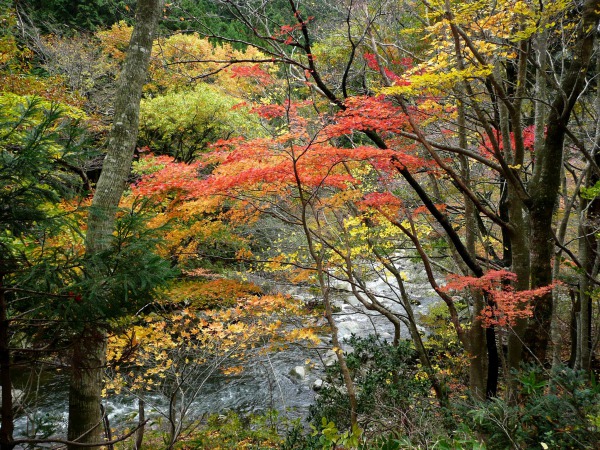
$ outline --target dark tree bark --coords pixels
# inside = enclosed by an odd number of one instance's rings
[[[13,438],[14,423],[12,389],[12,383],[10,369],[9,332],[9,320],[7,314],[8,307],[6,303],[5,291],[3,284],[3,274],[0,272],[0,387],[2,390],[2,397],[0,411],[1,416],[0,429],[0,450],[12,450],[15,444],[12,444]]]
[[[109,136],[107,153],[93,199],[89,217],[86,239],[86,255],[91,256],[109,248],[114,227],[115,215],[129,174],[138,132],[140,103],[143,86],[146,82],[153,40],[162,8],[162,0],[138,0],[135,25],[118,85],[116,96],[114,122]],[[106,333],[102,323],[88,323],[74,345],[69,401],[69,413],[68,440],[86,443],[102,442],[102,416],[100,406],[101,401],[102,375],[105,362]],[[69,449],[80,448],[76,445],[69,445]]]
[[[557,92],[549,112],[546,137],[543,147],[537,155],[532,179],[530,185],[530,200],[527,205],[530,213],[531,235],[531,287],[535,288],[549,285],[553,282],[551,263],[553,259],[554,243],[554,235],[552,227],[552,216],[557,202],[560,185],[564,141],[569,120],[574,107],[585,86],[585,79],[593,52],[598,23],[600,16],[600,0],[586,0],[583,5],[578,39],[573,49],[573,58],[560,86],[562,92]],[[545,362],[550,336],[552,313],[552,292],[534,301],[534,315],[525,332],[525,358],[536,360],[541,363]]]

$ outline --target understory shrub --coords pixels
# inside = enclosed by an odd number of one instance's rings
[[[526,367],[519,376],[520,394],[517,404],[512,404],[500,398],[479,404],[469,412],[472,427],[476,431],[483,434],[489,449],[595,449],[600,441],[600,386],[595,379],[589,380],[585,373],[564,367],[552,372],[549,378],[539,367]]]
[[[431,393],[431,385],[421,368],[415,351],[410,341],[402,341],[396,346],[374,335],[363,338],[353,336],[344,342],[353,350],[346,353],[347,364],[357,389],[358,413],[360,426],[364,431],[364,437],[368,439],[374,436],[386,435],[393,431],[420,441],[427,441],[432,433],[432,426],[441,419],[437,403]],[[349,405],[338,363],[327,369],[325,383],[309,413],[309,421],[320,430],[322,417],[332,422],[341,430],[350,429]]]

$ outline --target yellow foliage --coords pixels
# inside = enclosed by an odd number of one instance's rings
[[[254,95],[262,95],[265,91],[265,86],[248,77],[235,77],[229,66],[230,60],[243,60],[248,61],[264,59],[263,55],[255,49],[250,47],[243,51],[234,49],[230,44],[215,45],[205,38],[201,38],[197,33],[179,33],[159,41],[153,46],[150,72],[152,79],[145,89],[152,92],[162,92],[176,90],[186,86],[198,79],[219,85],[228,94],[235,97],[246,97]],[[125,54],[133,28],[122,21],[115,24],[108,30],[97,32],[95,36],[106,53],[119,62],[124,60]],[[264,70],[272,73],[271,64],[263,64]],[[252,61],[238,64],[247,67],[255,65]]]
[[[143,324],[133,326],[122,334],[110,336],[107,358],[111,368],[110,378],[106,384],[106,390],[118,392],[123,389],[133,391],[148,390],[174,379],[179,379],[188,366],[211,364],[227,375],[235,375],[242,371],[246,360],[256,347],[262,347],[265,352],[269,345],[279,346],[281,342],[304,341],[316,344],[319,339],[310,327],[289,328],[290,323],[288,319],[301,317],[303,309],[302,302],[283,295],[260,296],[244,294],[235,300],[235,307],[217,310],[198,311],[190,306],[166,315],[151,314],[146,317]],[[227,285],[233,280],[215,280]],[[187,288],[193,291],[197,284],[193,283]],[[175,289],[184,290],[185,285]]]
[[[410,96],[442,96],[462,81],[483,80],[492,73],[494,65],[501,61],[515,57],[514,43],[528,39],[547,28],[553,27],[570,7],[571,2],[564,0],[540,3],[529,0],[505,0],[497,2],[491,2],[483,0],[469,1],[456,1],[436,0],[428,3],[428,14],[431,24],[426,29],[426,40],[431,43],[426,57],[424,61],[405,73],[402,77],[403,82],[381,90],[384,94]],[[459,68],[453,35],[450,29],[451,24],[459,27],[469,40],[470,46],[462,47],[464,68]]]

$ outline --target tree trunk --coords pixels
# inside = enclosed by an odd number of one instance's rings
[[[592,297],[591,292],[593,288],[588,277],[595,276],[595,270],[598,247],[598,240],[596,234],[600,217],[600,199],[586,200],[582,198],[580,202],[579,249],[579,255],[583,271],[579,278],[579,326],[577,330],[577,354],[576,367],[586,371],[590,370],[591,365],[592,333]],[[600,179],[594,171],[590,169],[590,175],[586,183],[587,187],[594,186]],[[600,162],[600,152],[594,155],[596,163]]]
[[[552,218],[558,195],[563,155],[563,146],[568,122],[575,104],[584,87],[584,83],[594,46],[594,41],[600,13],[600,0],[586,0],[582,7],[582,18],[577,41],[573,51],[573,59],[561,84],[562,92],[558,92],[551,106],[547,122],[546,138],[543,146],[537,155],[531,184],[529,206],[531,227],[531,288],[547,286],[552,283],[552,269],[551,265],[554,247],[554,234],[552,228]],[[544,363],[550,338],[553,299],[551,292],[533,301],[534,314],[525,333],[525,342],[524,357]]]
[[[471,296],[473,300],[471,319],[471,326],[468,332],[468,346],[467,350],[469,358],[469,389],[473,397],[482,401],[485,397],[486,374],[485,370],[486,356],[486,340],[484,328],[480,315],[485,306],[483,297],[480,292],[472,291]],[[467,194],[463,194],[465,209],[465,245],[469,254],[476,255],[476,234],[477,230],[475,206]],[[459,100],[458,107],[459,145],[463,148],[468,148],[468,144],[465,111],[465,104]],[[468,158],[460,156],[461,174],[467,187],[471,188],[471,177]]]
[[[97,185],[89,215],[86,239],[86,255],[91,256],[109,248],[114,227],[115,214],[129,174],[138,133],[140,103],[143,86],[146,82],[153,40],[162,8],[162,0],[138,0],[135,25],[118,85],[116,96],[114,122],[109,136],[107,153],[100,178]],[[88,322],[78,341],[74,343],[71,381],[70,385],[68,434],[69,440],[85,443],[102,443],[101,413],[100,409],[103,367],[105,362],[106,334],[102,324]],[[69,449],[80,448],[77,444],[71,444]]]
[[[569,292],[571,300],[570,326],[569,331],[571,341],[570,350],[570,355],[568,365],[572,369],[576,367],[578,355],[578,335],[579,337],[578,328],[579,330],[578,322],[580,315],[580,304],[581,300],[579,295],[572,288]]]
[[[12,382],[10,368],[9,333],[8,334],[9,322],[7,314],[8,307],[6,301],[5,292],[3,284],[3,275],[0,273],[0,387],[2,390],[2,395],[0,411],[1,415],[0,430],[0,450],[10,450],[15,447],[12,443],[14,426],[12,390]]]
[[[103,372],[105,363],[106,337],[104,330],[94,329],[88,325],[73,347],[71,374],[69,394],[69,410],[68,437],[70,441],[76,441],[84,443],[101,442],[103,434],[101,403],[101,396]],[[73,445],[69,448],[80,448],[79,446]]]
[[[145,427],[145,403],[143,399],[139,397],[138,402],[138,429],[136,433],[136,437],[134,449],[137,450],[141,450],[144,437]]]

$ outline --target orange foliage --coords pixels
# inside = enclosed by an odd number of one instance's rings
[[[256,285],[251,283],[228,279],[216,279],[208,281],[188,281],[177,284],[168,291],[165,295],[169,303],[184,303],[201,309],[230,307],[243,300],[251,296],[255,296],[262,293],[261,289]]]
[[[553,284],[532,290],[515,291],[509,283],[517,280],[514,273],[503,270],[493,270],[480,277],[451,275],[447,284],[441,289],[446,292],[453,291],[463,291],[468,289],[480,291],[488,295],[491,301],[481,312],[480,318],[485,326],[514,326],[518,319],[533,317],[533,300],[550,292],[557,284]]]
[[[49,101],[58,103],[67,104],[81,109],[85,103],[85,99],[76,93],[70,91],[67,87],[64,77],[58,76],[53,76],[42,79],[37,77],[11,73],[0,73],[0,92],[9,92],[20,95],[35,96],[41,97]]]

